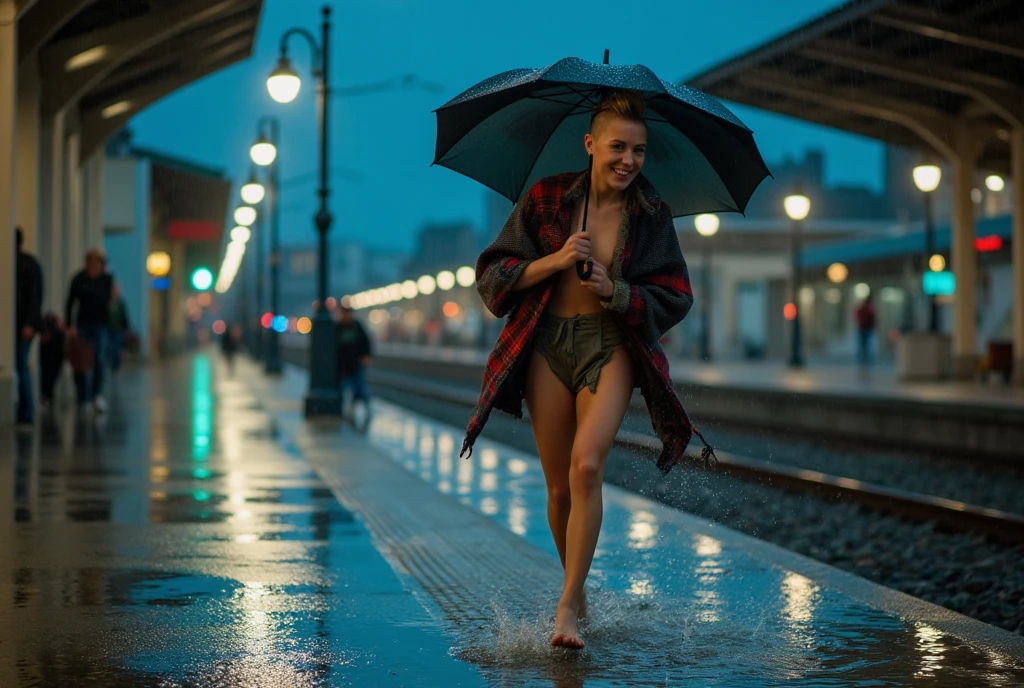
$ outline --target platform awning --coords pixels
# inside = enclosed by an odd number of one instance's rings
[[[1008,174],[1010,163],[1009,129],[1024,126],[1024,2],[1017,0],[853,0],[791,32],[689,79],[685,82],[725,100],[791,116],[905,147],[930,149],[949,159],[960,135],[990,141],[977,162],[980,167]]]
[[[36,0],[26,3],[18,24],[19,60],[37,59],[42,85],[41,114],[45,118],[77,107],[82,136],[81,153],[84,160],[140,110],[179,88],[250,56],[263,0]]]

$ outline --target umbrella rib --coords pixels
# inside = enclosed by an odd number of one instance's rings
[[[586,110],[580,108],[582,102],[578,102],[573,105],[572,110],[561,117],[555,124],[544,139],[546,142],[568,117],[586,112]],[[529,179],[529,176],[536,166],[537,162],[544,150],[544,146],[541,146],[527,171],[528,173],[526,179]],[[578,95],[582,96],[585,100],[589,98],[589,94],[586,94],[577,92]],[[520,188],[518,196],[521,196],[524,189]],[[561,102],[555,101],[562,105],[566,104]],[[522,185],[525,186],[525,179]]]

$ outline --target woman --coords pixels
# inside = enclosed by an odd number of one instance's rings
[[[682,459],[693,429],[674,393],[658,338],[685,316],[694,301],[669,208],[641,173],[647,149],[645,102],[637,93],[622,91],[607,94],[596,107],[584,142],[592,168],[587,209],[587,173],[568,173],[540,180],[524,195],[494,243],[482,252],[477,265],[478,290],[487,307],[499,318],[511,314],[486,368],[483,392],[468,427],[463,453],[469,452],[493,407],[521,417],[521,401],[525,397],[548,488],[548,520],[564,569],[564,587],[556,612],[552,646],[583,648],[577,621],[585,615],[584,587],[598,539],[603,512],[601,487],[605,462],[636,386],[646,397],[655,431],[665,445],[657,464],[665,472]],[[576,263],[589,260],[593,270],[586,280],[577,276]],[[701,456],[708,462],[714,455],[706,445]],[[585,207],[587,211],[586,233],[581,232]]]

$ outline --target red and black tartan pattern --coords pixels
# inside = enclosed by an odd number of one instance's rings
[[[686,315],[693,303],[692,289],[673,224],[671,211],[643,175],[636,179],[624,217],[624,233],[609,271],[615,285],[613,297],[603,304],[622,319],[622,328],[637,374],[637,383],[646,401],[654,430],[664,446],[656,464],[665,473],[684,459],[691,436],[696,433],[705,445],[701,455],[706,464],[714,460],[713,452],[689,420],[673,388],[667,359],[657,340]],[[554,280],[547,280],[527,290],[511,290],[530,261],[560,250],[567,237],[574,205],[584,196],[584,173],[567,173],[540,180],[525,193],[494,242],[483,251],[477,263],[477,286],[484,303],[496,317],[510,316],[487,362],[480,399],[471,416],[460,456],[470,453],[493,408],[522,418],[523,382],[533,332],[550,299]]]

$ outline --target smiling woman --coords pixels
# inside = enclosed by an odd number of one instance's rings
[[[693,297],[668,203],[643,174],[651,136],[661,157],[656,171],[689,211],[741,207],[766,171],[747,133],[736,120],[735,138],[710,144],[746,154],[751,169],[733,168],[742,178],[725,185],[712,162],[699,153],[685,158],[689,172],[700,166],[717,180],[714,192],[692,181],[673,156],[679,151],[697,151],[688,138],[700,135],[702,128],[687,119],[685,135],[667,119],[675,112],[660,97],[696,100],[695,94],[677,92],[653,76],[634,91],[600,85],[639,80],[635,72],[619,72],[569,59],[540,72],[499,75],[453,100],[451,119],[439,115],[439,161],[471,171],[480,178],[482,150],[505,164],[488,169],[490,186],[502,175],[530,179],[541,169],[574,164],[570,146],[587,154],[588,169],[543,177],[531,185],[493,243],[481,254],[477,265],[478,291],[489,310],[498,318],[511,314],[486,367],[484,389],[468,425],[462,453],[468,453],[493,407],[520,416],[525,397],[548,491],[548,523],[564,569],[563,591],[557,607],[551,644],[577,650],[584,646],[578,622],[587,615],[585,585],[600,532],[603,509],[601,486],[605,463],[636,386],[644,390],[656,431],[665,445],[657,464],[664,472],[683,459],[686,445],[695,431],[675,395],[658,339],[688,313]],[[492,121],[509,108],[509,92],[519,91],[526,104],[508,111],[521,121],[532,108],[550,120],[560,111],[563,124],[546,139],[538,137],[526,159],[516,162],[514,150],[498,156],[491,141]],[[728,111],[706,101],[710,132],[720,132]],[[479,119],[496,92],[498,113]],[[463,122],[455,112],[467,102],[474,106]],[[705,441],[702,458],[709,464],[715,456]],[[723,189],[746,189],[735,199]],[[591,114],[582,124],[579,109]],[[648,91],[662,92],[648,101]],[[552,88],[560,79],[570,85]]]

